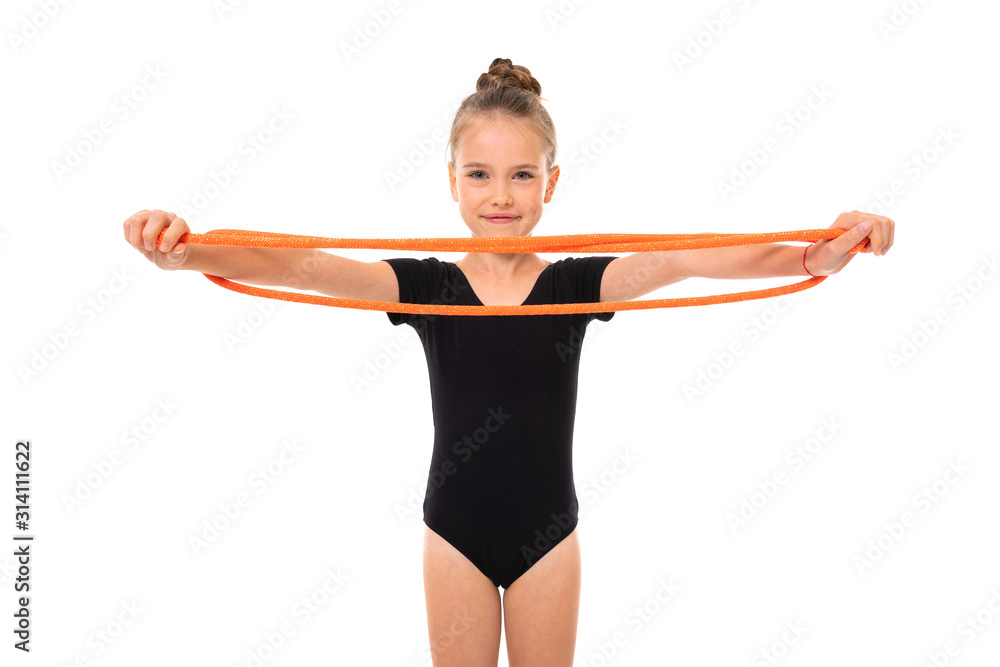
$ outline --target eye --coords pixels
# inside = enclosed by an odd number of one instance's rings
[[[531,172],[521,171],[523,172],[518,172],[518,175],[523,174],[527,177],[522,179],[516,179],[519,180],[526,180],[530,179],[534,177],[532,173]]]
[[[468,174],[467,173],[468,176],[473,178],[473,180],[483,180],[475,177],[476,174],[484,174],[484,172],[480,171],[475,171]]]

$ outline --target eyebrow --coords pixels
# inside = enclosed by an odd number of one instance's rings
[[[474,167],[477,168],[486,168],[490,166],[482,163],[468,163],[462,166],[463,169]],[[513,169],[526,169],[524,168],[539,169],[536,165],[528,163],[514,166]]]

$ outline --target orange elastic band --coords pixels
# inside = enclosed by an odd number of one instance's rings
[[[178,243],[276,248],[334,248],[466,252],[523,253],[584,253],[641,252],[706,248],[792,241],[812,242],[837,238],[847,230],[835,228],[768,233],[724,234],[638,234],[626,233],[499,237],[363,239],[319,237],[229,229],[214,230],[203,234],[186,233],[179,236]],[[456,315],[520,315],[584,313],[704,305],[767,298],[805,290],[825,281],[827,276],[814,277],[789,285],[730,294],[690,297],[602,302],[508,306],[476,306],[404,303],[339,298],[253,287],[208,274],[203,274],[211,281],[227,289],[249,295],[302,303],[400,313]],[[867,237],[848,252],[866,252]],[[156,246],[160,244],[165,228],[156,239]]]

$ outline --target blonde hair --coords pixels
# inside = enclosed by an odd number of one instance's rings
[[[512,64],[510,59],[495,58],[486,73],[481,74],[476,83],[476,91],[464,99],[456,112],[447,146],[452,161],[457,153],[462,136],[471,125],[481,120],[507,117],[521,120],[541,139],[546,158],[546,171],[551,171],[554,166],[557,146],[555,127],[549,114],[542,104],[541,85],[526,67]]]

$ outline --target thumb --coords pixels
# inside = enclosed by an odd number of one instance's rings
[[[837,239],[838,243],[838,249],[846,255],[853,248],[860,245],[859,252],[870,252],[866,249],[867,243],[864,243],[871,228],[871,221],[865,221],[851,229],[850,231],[843,234]]]

